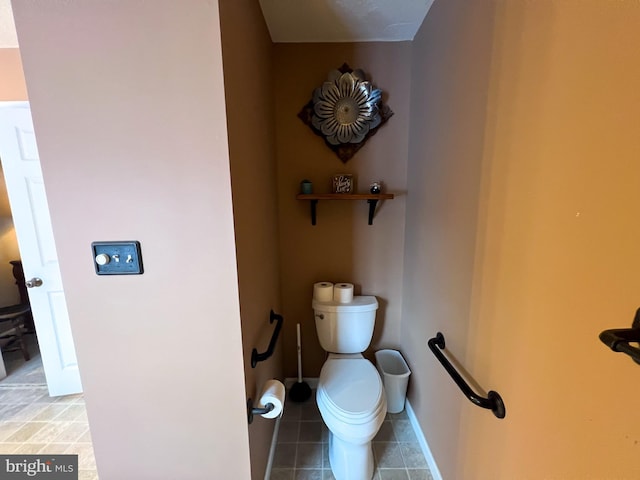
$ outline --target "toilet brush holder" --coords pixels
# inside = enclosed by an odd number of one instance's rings
[[[298,380],[291,388],[289,395],[289,399],[297,403],[303,402],[310,398],[312,392],[310,386],[302,380],[301,344],[300,324],[298,322],[297,327],[297,350],[298,372]]]

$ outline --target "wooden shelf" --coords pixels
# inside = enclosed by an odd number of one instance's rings
[[[323,194],[299,194],[295,197],[299,200],[305,200],[310,201],[311,213],[311,221],[312,225],[316,225],[316,216],[317,204],[319,200],[366,200],[369,205],[368,225],[372,225],[376,207],[379,200],[388,200],[394,198],[394,194],[341,194],[325,193]]]

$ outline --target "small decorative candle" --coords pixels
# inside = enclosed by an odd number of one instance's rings
[[[302,195],[303,194],[311,194],[313,193],[313,189],[312,182],[306,179],[301,182],[300,187]]]

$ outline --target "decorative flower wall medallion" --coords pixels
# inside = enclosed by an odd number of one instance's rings
[[[340,69],[332,71],[322,86],[315,89],[311,100],[303,108],[298,115],[304,123],[310,126],[315,133],[323,137],[326,143],[337,155],[344,162],[348,161],[364,144],[393,114],[392,110],[382,103],[382,92],[367,81],[362,70],[353,70],[345,63]]]

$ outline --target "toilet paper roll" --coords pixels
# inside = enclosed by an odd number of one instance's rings
[[[285,387],[283,383],[277,380],[273,379],[265,382],[259,401],[259,407],[265,407],[269,403],[274,404],[274,409],[266,413],[261,415],[263,418],[272,419],[281,415],[284,409],[285,397]]]
[[[350,283],[339,283],[334,285],[333,292],[333,301],[341,303],[350,303],[353,299],[353,292],[354,286]]]
[[[316,301],[323,302],[329,302],[333,300],[334,291],[334,287],[333,283],[327,282],[319,282],[314,284],[314,288],[313,297]]]

